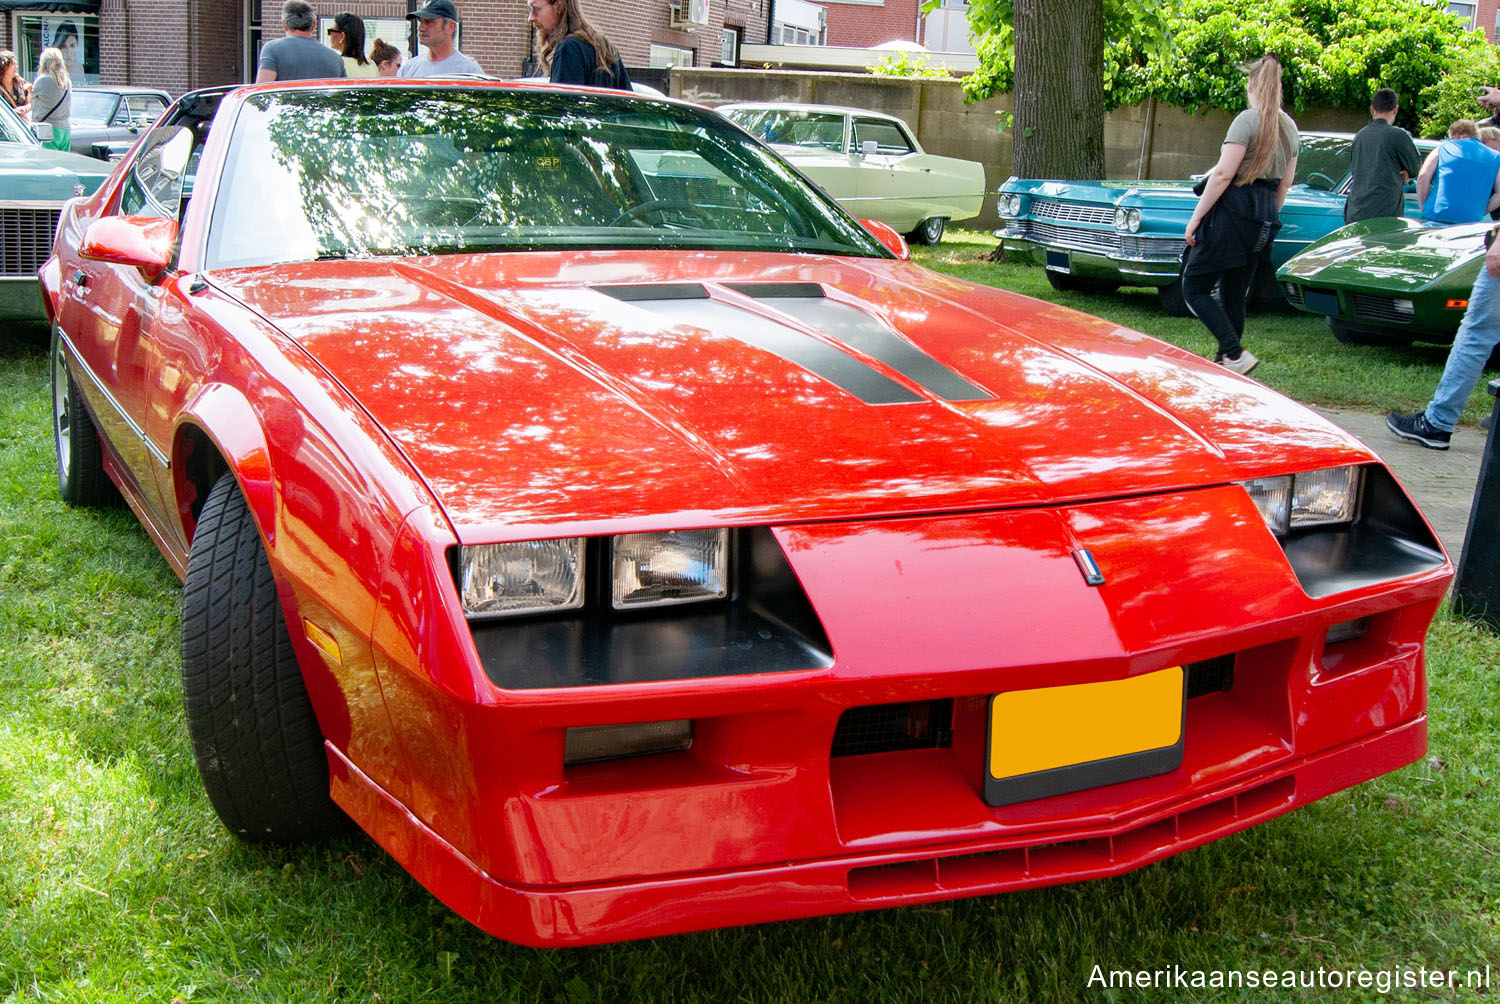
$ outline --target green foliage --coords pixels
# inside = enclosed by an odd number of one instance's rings
[[[1475,63],[1494,68],[1496,59],[1480,32],[1467,30],[1459,18],[1420,0],[1184,0],[1171,10],[1154,1],[1109,0],[1106,17],[1105,86],[1109,106],[1137,104],[1148,98],[1190,109],[1220,108],[1232,111],[1245,108],[1243,64],[1266,53],[1276,53],[1286,66],[1287,103],[1296,109],[1310,106],[1364,108],[1376,86],[1393,86],[1404,100],[1402,125],[1415,126],[1422,99],[1458,69]],[[980,37],[981,70],[965,83],[970,98],[984,97],[1013,83],[1011,35],[1002,30],[1011,0],[974,0],[985,12],[971,21]],[[1475,83],[1444,89],[1455,99],[1468,95],[1461,107],[1472,115]],[[1496,83],[1500,78],[1491,72],[1477,83]]]
[[[1440,138],[1446,135],[1447,126],[1454,120],[1482,115],[1476,100],[1480,86],[1500,84],[1500,56],[1495,47],[1487,44],[1473,46],[1464,59],[1455,61],[1449,72],[1421,93],[1419,102],[1421,113],[1416,134],[1425,137]]]
[[[928,65],[927,56],[923,54],[899,51],[886,57],[878,64],[867,68],[868,72],[874,75],[898,77],[918,77],[947,78],[951,75],[946,68]]]

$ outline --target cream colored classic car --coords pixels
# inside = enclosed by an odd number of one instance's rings
[[[786,103],[738,103],[719,106],[716,110],[766,143],[821,186],[855,217],[882,221],[918,243],[938,244],[946,222],[973,218],[980,213],[985,193],[984,169],[980,163],[925,153],[906,124],[894,115],[850,107]]]

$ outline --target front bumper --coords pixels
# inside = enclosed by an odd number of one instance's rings
[[[489,933],[512,942],[536,946],[582,945],[724,927],[979,896],[1117,875],[1256,825],[1340,790],[1416,761],[1428,748],[1424,715],[1363,740],[1133,815],[1034,831],[1018,837],[964,841],[916,850],[864,852],[822,860],[603,883],[539,887],[504,883],[490,876],[409,813],[330,747],[331,771],[336,799],[364,822],[374,837],[447,905]],[[910,783],[903,770],[880,770],[896,789]]]
[[[1114,230],[1056,225],[1027,220],[1010,220],[996,232],[1004,251],[1018,259],[1035,263],[1052,270],[1084,278],[1097,279],[1131,285],[1159,287],[1169,285],[1179,279],[1185,243],[1182,239],[1123,233]]]

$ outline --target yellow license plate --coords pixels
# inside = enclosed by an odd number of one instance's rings
[[[1181,764],[1184,708],[1184,672],[1175,667],[1127,679],[999,693],[992,698],[990,709],[986,800],[998,805],[1143,777],[1174,769]]]

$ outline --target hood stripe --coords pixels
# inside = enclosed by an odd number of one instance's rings
[[[674,320],[720,330],[812,372],[870,404],[912,403],[922,399],[858,358],[788,324],[783,324],[711,298],[707,288],[699,282],[645,285],[597,285],[597,291]],[[884,322],[853,306],[829,300],[815,282],[725,284],[735,292],[761,301],[775,301],[771,309],[804,327],[812,328],[886,365],[940,399],[956,402],[994,398],[901,337]]]

